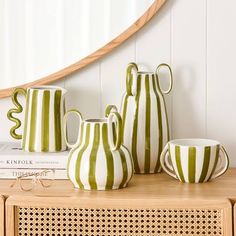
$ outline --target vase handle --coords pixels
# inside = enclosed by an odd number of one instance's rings
[[[110,112],[106,114],[106,116],[108,120],[108,130],[109,144],[112,151],[118,150],[120,147],[122,143],[122,138],[123,134],[122,129],[122,119],[120,115],[117,111],[112,111],[112,109],[110,109]],[[115,119],[116,125],[116,140],[114,140],[115,134],[114,135],[113,124],[114,124],[113,119]],[[108,109],[109,111],[109,108],[116,108],[116,107],[111,105],[107,107],[106,111],[106,113]]]
[[[11,97],[12,99],[12,101],[16,108],[13,108],[8,111],[7,116],[9,120],[15,122],[15,124],[10,130],[10,134],[13,138],[18,139],[22,139],[22,135],[20,134],[16,134],[16,130],[21,126],[21,121],[17,118],[12,115],[14,113],[21,113],[23,110],[23,108],[21,104],[19,103],[18,98],[18,94],[20,93],[24,95],[26,98],[27,93],[26,89],[22,88],[16,88],[13,93]]]
[[[118,110],[116,106],[114,105],[108,105],[105,110],[105,117],[108,118],[109,114],[112,112],[118,112]]]
[[[136,63],[132,62],[130,63],[129,63],[127,68],[126,75],[126,93],[130,96],[134,96],[136,93],[137,88],[135,86],[134,93],[132,93],[132,86],[134,78],[134,72],[136,75],[138,71],[138,67]]]
[[[76,147],[79,143],[80,139],[79,137],[79,133],[78,131],[78,136],[77,141],[73,144],[69,143],[67,135],[67,125],[68,115],[72,113],[75,113],[79,118],[80,125],[82,123],[83,119],[81,114],[78,110],[74,109],[67,111],[65,115],[64,114],[63,123],[63,127],[64,135],[63,135],[67,146],[70,148],[72,148]]]
[[[160,64],[156,69],[156,72],[154,73],[156,73],[158,85],[162,94],[166,94],[170,93],[171,89],[172,91],[173,83],[173,76],[171,68],[168,64],[164,63]],[[167,68],[169,72],[169,88],[167,90],[163,90],[160,85],[159,76],[159,72],[161,68],[164,68],[162,67],[167,67]]]

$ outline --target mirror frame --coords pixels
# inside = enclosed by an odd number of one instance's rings
[[[43,85],[52,83],[80,70],[81,69],[99,59],[117,47],[125,41],[144,26],[159,10],[164,4],[168,0],[155,0],[153,4],[149,7],[145,13],[129,27],[123,32],[111,41],[104,46],[80,60],[56,72],[37,80],[21,85],[0,90],[0,98],[11,96],[13,90],[17,87],[27,88],[27,87]]]

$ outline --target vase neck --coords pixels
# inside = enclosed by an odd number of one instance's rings
[[[90,146],[91,149],[96,148],[110,149],[109,141],[108,128],[108,123],[104,122],[82,122],[80,126],[80,136],[79,134],[80,142],[79,140],[80,145],[85,146]],[[116,140],[115,127],[115,122],[113,126],[112,125],[113,133],[113,137],[109,137],[114,141]]]
[[[156,74],[152,73],[139,73],[136,78],[133,79],[133,86],[136,86],[137,90],[137,94],[141,92],[141,91],[145,91],[146,93],[159,92],[159,85],[157,79]]]

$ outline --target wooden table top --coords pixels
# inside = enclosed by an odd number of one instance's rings
[[[54,184],[49,188],[43,188],[39,183],[34,190],[28,192],[22,191],[18,184],[12,188],[9,187],[13,180],[0,180],[0,195],[6,196],[6,197],[15,195],[28,196],[32,196],[65,197],[96,198],[135,199],[171,198],[184,199],[195,198],[199,199],[218,198],[226,198],[236,200],[236,168],[231,168],[224,175],[216,179],[206,183],[196,184],[192,184],[182,183],[176,180],[164,173],[144,175],[134,175],[128,187],[120,190],[98,191],[88,191],[75,189],[69,180],[55,180]]]

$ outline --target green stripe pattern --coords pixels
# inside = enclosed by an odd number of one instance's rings
[[[29,89],[26,97],[26,108],[25,113],[24,128],[24,133],[22,143],[22,149],[25,150],[27,149],[25,149],[26,145],[26,140],[25,135],[27,134],[28,124],[28,114],[29,104],[28,106],[29,102],[29,99],[31,95],[30,96],[31,91]]]
[[[138,73],[137,78],[133,78],[132,82],[132,86],[137,88],[135,94],[126,94],[123,96],[121,110],[123,125],[123,138],[124,144],[128,149],[131,152],[134,163],[135,173],[156,173],[161,171],[160,156],[163,148],[169,140],[169,131],[164,98],[160,91],[160,89],[157,80],[157,76],[153,73]]]
[[[38,91],[36,90],[35,89],[32,93],[31,113],[30,118],[30,124],[29,141],[29,150],[30,152],[34,152],[36,148],[35,147],[37,133],[36,135],[36,122],[38,110],[37,108],[38,102]]]
[[[24,131],[23,136],[22,147],[25,151],[36,152],[51,152],[64,151],[66,147],[62,132],[62,126],[63,118],[65,111],[63,107],[64,105],[64,97],[62,91],[59,87],[51,86],[43,87],[37,88],[29,88],[27,91],[26,103],[25,118]]]
[[[173,166],[174,172],[181,182],[194,183],[198,183],[205,182],[209,181],[216,168],[218,162],[219,156],[219,145],[202,147],[200,146],[192,147],[176,145],[172,144],[168,144],[169,153],[170,153],[171,162]]]
[[[63,104],[61,104],[61,98],[62,94],[61,90],[57,90],[55,93],[54,100],[54,117],[55,135],[54,134],[55,141],[55,145],[56,151],[60,151],[61,149],[62,144],[61,141],[62,134],[61,133],[61,106],[62,108]]]
[[[49,113],[50,97],[50,93],[49,91],[45,91],[43,95],[43,99],[42,114],[42,125],[41,129],[42,137],[44,138],[41,138],[42,146],[43,151],[46,152],[49,150],[49,146],[47,145],[49,142]]]
[[[105,190],[116,189],[126,187],[133,174],[133,162],[130,153],[125,147],[121,145],[121,148],[115,151],[112,151],[109,144],[109,138],[115,138],[108,136],[108,122],[90,121],[83,121],[80,127],[83,127],[83,131],[80,130],[80,137],[82,137],[78,146],[71,150],[68,161],[68,175],[74,186],[81,189],[96,190]]]
[[[175,172],[177,172],[179,177],[182,182],[186,181],[184,179],[184,177],[182,167],[181,161],[180,148],[179,146],[175,146],[175,157],[174,155],[175,159],[174,162],[176,165],[177,171]]]

